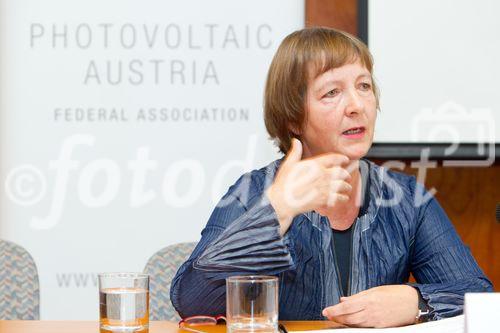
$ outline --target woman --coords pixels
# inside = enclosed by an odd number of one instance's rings
[[[434,198],[424,201],[425,191],[412,177],[384,169],[363,158],[371,147],[378,106],[378,94],[372,75],[372,58],[365,44],[349,34],[331,29],[313,28],[294,32],[283,40],[269,69],[265,93],[265,122],[268,131],[286,157],[242,176],[228,191],[214,210],[202,234],[201,240],[188,261],[179,269],[171,288],[171,300],[182,317],[203,314],[220,314],[225,312],[225,278],[232,275],[264,274],[280,276],[280,320],[316,320],[325,318],[349,325],[368,327],[386,327],[410,324],[420,319],[437,319],[461,314],[464,292],[492,291],[492,286],[460,239],[446,215]],[[411,272],[418,283],[407,284]]]

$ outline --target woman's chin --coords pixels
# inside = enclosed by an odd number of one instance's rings
[[[372,135],[368,135],[362,140],[357,141],[351,140],[341,140],[338,144],[339,149],[340,153],[347,156],[351,160],[358,160],[366,156],[372,144]]]
[[[359,147],[349,147],[342,152],[345,155],[351,160],[358,160],[366,156],[370,148],[370,146],[361,146]]]
[[[321,149],[317,149],[312,152],[307,148],[304,149],[303,154],[303,158],[307,158],[313,156],[330,153],[334,153],[341,154],[347,156],[351,160],[358,160],[366,156],[371,146],[371,141],[370,143],[362,142],[356,144],[342,145],[338,145],[327,147],[322,147]]]

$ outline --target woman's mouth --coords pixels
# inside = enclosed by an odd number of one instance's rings
[[[363,127],[354,127],[342,132],[343,137],[345,137],[351,139],[358,139],[363,137],[365,133],[365,128]]]

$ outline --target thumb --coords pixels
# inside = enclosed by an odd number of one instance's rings
[[[293,137],[291,147],[286,156],[286,161],[287,163],[300,161],[302,158],[302,144],[298,139],[294,138]]]

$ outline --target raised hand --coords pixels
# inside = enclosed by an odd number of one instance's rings
[[[345,168],[349,162],[349,158],[344,155],[333,153],[324,154],[302,160],[302,143],[298,140],[293,138],[291,147],[285,159],[282,163],[273,183],[266,192],[267,197],[275,210],[280,222],[280,231],[283,236],[288,229],[294,217],[301,213],[317,209],[334,207],[337,203],[348,201],[351,195],[352,187],[350,183],[351,175]]]

